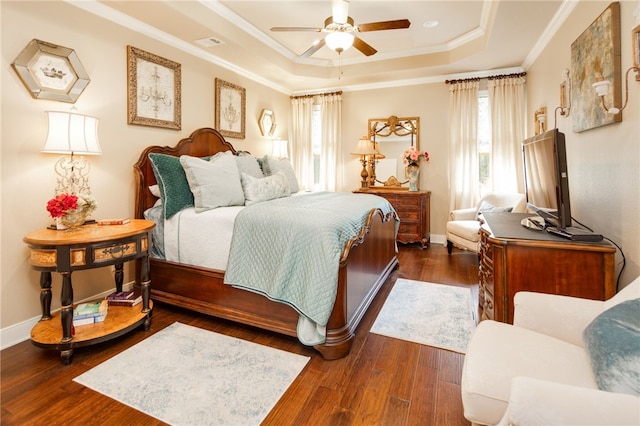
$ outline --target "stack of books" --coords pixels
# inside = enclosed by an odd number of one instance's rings
[[[141,293],[132,291],[124,291],[122,292],[116,292],[112,293],[106,297],[106,301],[109,306],[125,306],[132,307],[142,302],[142,297]]]
[[[73,312],[73,327],[103,322],[107,316],[108,304],[104,301],[99,301],[97,302],[82,303],[77,305]]]

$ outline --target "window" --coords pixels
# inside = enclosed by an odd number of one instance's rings
[[[492,150],[491,143],[491,124],[488,93],[485,89],[479,92],[478,101],[478,145],[477,145],[479,172],[479,181],[480,193],[483,194],[491,190],[491,154]]]

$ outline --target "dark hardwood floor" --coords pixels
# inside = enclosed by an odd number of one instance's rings
[[[270,425],[470,425],[463,417],[460,390],[460,380],[464,356],[457,353],[368,333],[397,277],[402,278],[471,287],[477,300],[477,258],[475,254],[455,250],[449,256],[444,246],[434,244],[427,250],[411,247],[400,247],[400,266],[386,282],[359,326],[351,353],[343,359],[325,362],[318,353],[299,344],[295,338],[277,335],[160,304],[155,304],[151,329],[148,333],[141,330],[100,345],[75,350],[72,365],[62,365],[58,352],[40,349],[26,341],[1,351],[1,404],[0,421],[2,425],[84,424],[105,425],[158,425],[163,423],[76,383],[72,379],[176,321],[311,357],[306,367],[263,422]],[[127,374],[122,371],[113,374]]]

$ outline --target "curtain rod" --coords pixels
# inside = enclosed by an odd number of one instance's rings
[[[478,77],[463,79],[445,80],[446,85],[447,84],[454,84],[462,82],[474,81],[478,81],[483,78],[486,78],[490,80],[500,79],[514,77],[522,77],[526,76],[526,72],[521,72],[523,73],[516,73],[501,75],[497,75],[485,77]]]
[[[342,95],[343,91],[335,91],[337,92],[333,92],[321,93],[311,94],[295,96],[290,96],[290,99],[295,99],[308,98],[318,96],[337,95]]]

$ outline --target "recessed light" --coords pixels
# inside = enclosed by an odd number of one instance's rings
[[[423,23],[423,27],[426,28],[433,28],[439,25],[439,21],[435,20],[428,20]]]
[[[198,40],[194,41],[204,47],[210,47],[217,46],[225,43],[221,40],[215,37],[208,37],[203,39]]]

